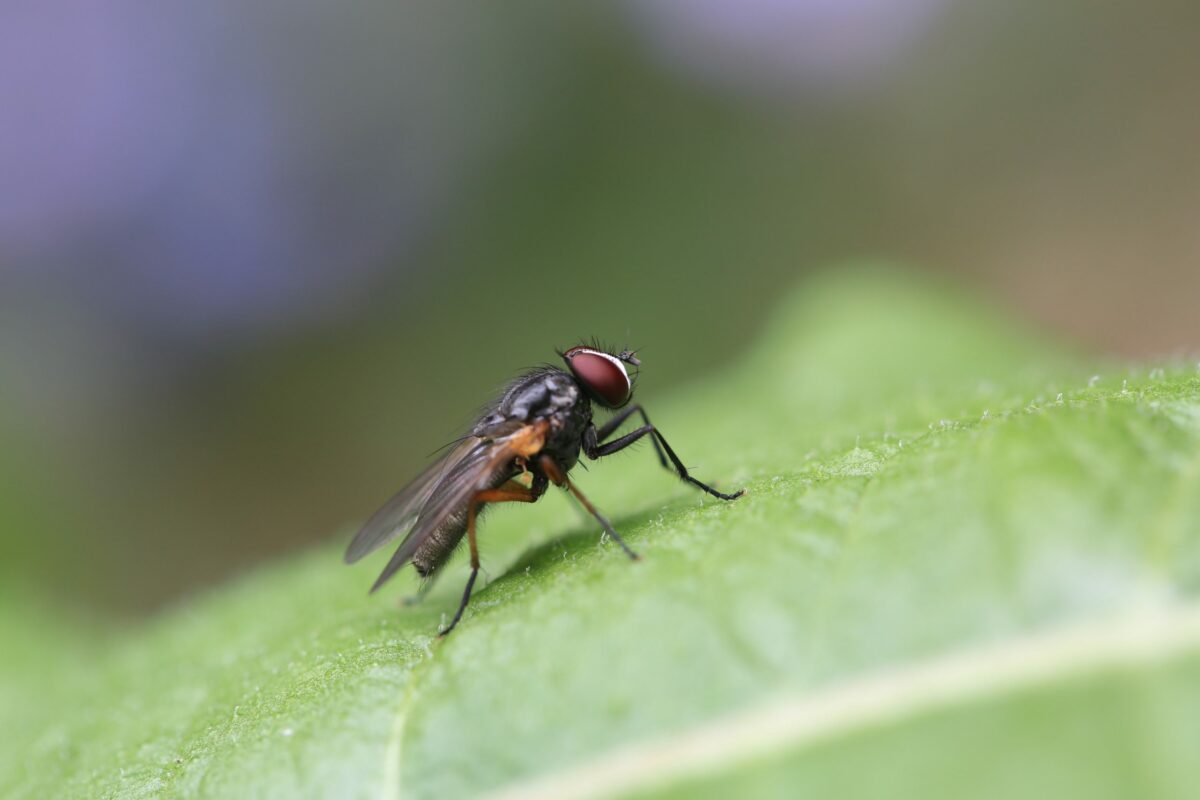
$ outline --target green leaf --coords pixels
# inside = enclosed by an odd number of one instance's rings
[[[659,470],[649,450],[595,465],[575,477],[645,558],[630,564],[558,495],[530,508],[497,508],[481,531],[488,581],[451,638],[435,640],[437,625],[454,608],[466,571],[457,559],[423,606],[399,609],[396,589],[366,597],[377,563],[350,569],[339,564],[344,538],[171,609],[139,629],[110,632],[44,612],[26,595],[11,591],[0,610],[0,635],[9,654],[0,670],[5,725],[0,737],[0,797],[458,797],[490,793],[524,796],[1148,797],[1191,797],[1200,774],[1200,379],[1193,363],[1099,367],[952,294],[874,269],[809,283],[777,312],[756,349],[735,366],[648,403],[652,416],[697,475],[749,493],[732,505],[703,497]]]

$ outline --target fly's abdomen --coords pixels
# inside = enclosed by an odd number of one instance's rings
[[[462,539],[466,531],[467,508],[465,506],[445,518],[420,546],[413,555],[412,562],[419,576],[428,577],[443,565],[450,557]]]
[[[451,556],[462,540],[467,530],[468,503],[463,505],[446,515],[444,520],[431,532],[413,554],[412,563],[420,576],[427,577],[437,571]],[[507,481],[513,473],[512,467],[507,465],[495,472],[482,488],[490,489],[499,487]],[[476,523],[482,514],[486,504],[481,502],[476,508]]]

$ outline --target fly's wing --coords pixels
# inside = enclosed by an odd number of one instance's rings
[[[416,523],[372,586],[371,592],[376,590],[409,561],[423,543],[450,515],[460,512],[471,500],[476,493],[510,477],[507,473],[514,458],[532,455],[542,448],[547,427],[544,422],[505,427],[505,438],[486,440],[472,440],[477,443],[453,464],[433,489],[420,512]]]
[[[344,556],[345,563],[353,563],[387,543],[402,533],[416,521],[422,509],[442,479],[453,470],[459,462],[481,444],[481,439],[469,437],[432,464],[395,495],[371,517],[351,542]]]

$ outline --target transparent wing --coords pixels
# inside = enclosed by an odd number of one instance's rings
[[[372,516],[357,534],[348,547],[344,557],[345,563],[353,563],[397,537],[415,523],[422,509],[443,478],[454,470],[461,460],[482,444],[480,438],[468,437],[441,457],[403,488]]]
[[[370,589],[373,593],[396,572],[407,564],[426,539],[440,527],[446,519],[456,514],[462,514],[475,493],[482,489],[501,483],[511,477],[513,458],[520,454],[514,447],[512,439],[479,441],[450,467],[433,488],[421,509],[415,524]]]

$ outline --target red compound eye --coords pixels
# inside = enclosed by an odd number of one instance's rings
[[[630,379],[621,361],[613,355],[585,347],[575,347],[565,352],[564,357],[569,367],[576,378],[596,399],[608,407],[615,408],[625,404],[629,399],[632,387]]]

